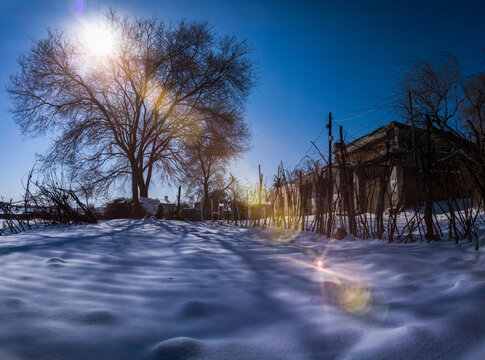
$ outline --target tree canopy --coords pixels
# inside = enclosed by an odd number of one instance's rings
[[[250,57],[251,50],[246,41],[228,36],[217,36],[207,22],[182,22],[167,24],[156,18],[135,18],[121,17],[111,10],[103,19],[102,26],[113,38],[113,49],[107,54],[93,53],[80,35],[58,30],[48,30],[45,39],[33,41],[32,49],[18,58],[18,72],[12,75],[7,89],[11,96],[16,121],[24,133],[34,136],[49,135],[54,136],[53,146],[42,158],[44,169],[52,169],[60,165],[68,168],[71,179],[98,189],[105,189],[120,179],[130,179],[133,199],[138,202],[138,196],[148,196],[148,189],[155,173],[168,177],[179,169],[185,149],[200,142],[201,128],[224,129],[244,123],[242,116],[248,95],[255,84],[255,67]],[[218,131],[216,136],[224,136],[228,132]]]

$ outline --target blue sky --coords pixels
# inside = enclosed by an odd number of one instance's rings
[[[110,6],[122,14],[145,16],[155,15],[166,21],[176,21],[182,18],[208,21],[218,34],[231,34],[247,39],[253,48],[253,57],[259,68],[261,83],[251,96],[247,108],[247,120],[254,134],[252,150],[234,168],[234,173],[242,179],[254,179],[259,163],[271,183],[272,175],[281,160],[288,165],[295,165],[310,148],[310,142],[319,136],[331,110],[336,126],[343,125],[348,140],[360,136],[382,124],[393,120],[385,110],[368,110],[388,97],[405,64],[419,57],[431,56],[441,51],[449,51],[457,57],[465,74],[485,70],[485,42],[483,27],[484,1],[230,1],[213,1],[69,0],[1,0],[0,5],[0,169],[0,196],[17,198],[22,191],[20,181],[32,166],[36,154],[47,150],[50,138],[30,139],[21,135],[8,110],[10,103],[4,88],[10,74],[16,70],[15,57],[29,49],[32,38],[41,38],[47,28],[69,28],[75,26],[84,18],[101,13]],[[160,184],[154,184],[149,195],[161,197],[166,194],[173,198],[175,192]],[[325,150],[326,137],[324,133],[316,142]]]

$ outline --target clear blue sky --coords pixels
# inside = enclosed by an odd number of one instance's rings
[[[262,84],[253,92],[247,107],[247,120],[254,134],[253,148],[235,168],[235,173],[243,179],[254,179],[259,163],[270,182],[280,160],[289,165],[295,165],[310,147],[310,140],[317,138],[327,120],[328,112],[332,111],[336,125],[343,125],[349,140],[392,120],[385,111],[364,111],[388,96],[404,64],[419,57],[428,56],[444,50],[456,55],[466,74],[485,70],[485,48],[484,25],[485,1],[356,1],[246,1],[158,0],[154,1],[128,0],[0,0],[0,160],[0,196],[18,198],[22,190],[20,181],[33,164],[35,154],[45,151],[50,139],[28,139],[21,135],[8,111],[9,103],[4,87],[10,74],[16,70],[15,57],[29,49],[32,38],[42,38],[46,28],[65,28],[75,26],[83,17],[102,12],[110,6],[122,14],[149,16],[155,15],[167,21],[176,21],[182,18],[206,20],[221,34],[233,34],[240,38],[246,38],[254,49],[253,58],[258,63]],[[167,193],[173,198],[175,193],[158,184],[152,187],[151,196],[162,196]],[[326,139],[323,135],[317,142],[324,149]]]

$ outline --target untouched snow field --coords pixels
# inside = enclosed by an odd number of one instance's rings
[[[0,360],[27,359],[209,359],[485,359],[485,267],[483,251],[475,252],[472,246],[459,247],[453,244],[388,244],[376,241],[329,241],[312,234],[278,230],[261,231],[225,226],[163,221],[149,219],[144,221],[119,220],[84,226],[61,227],[0,238]]]

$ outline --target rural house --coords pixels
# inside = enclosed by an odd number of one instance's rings
[[[351,200],[356,213],[376,212],[381,205],[385,209],[395,210],[424,202],[426,194],[423,180],[426,151],[429,150],[432,167],[430,172],[431,196],[434,201],[443,200],[450,194],[455,197],[469,196],[473,189],[465,187],[458,190],[456,175],[460,173],[460,169],[447,167],[448,163],[435,160],[441,158],[440,154],[449,151],[450,145],[439,134],[431,133],[429,148],[426,141],[426,130],[393,121],[347,144],[341,150],[340,143],[336,142],[333,149],[334,161],[331,171],[333,187],[332,192],[332,204],[338,212],[346,213]],[[328,165],[311,172],[297,176],[280,188],[273,188],[270,199],[279,203],[275,207],[284,207],[285,211],[303,211],[306,215],[315,214],[317,202],[329,203],[330,170]]]

